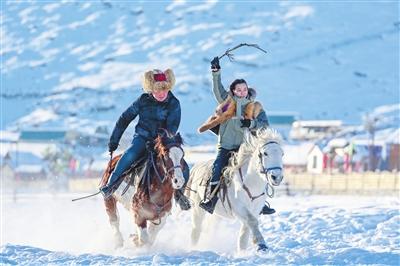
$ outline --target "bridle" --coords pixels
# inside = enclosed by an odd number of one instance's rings
[[[283,170],[282,167],[278,166],[271,167],[265,168],[263,164],[262,152],[261,154],[260,150],[258,155],[260,160],[260,166],[261,168],[260,173],[267,175],[269,171],[274,170]],[[263,145],[261,148],[265,148],[267,145],[272,144],[278,144],[279,146],[279,143],[275,141],[270,141]],[[267,157],[269,155],[265,153],[264,153]]]
[[[283,170],[281,169],[283,168],[278,166],[265,168],[263,165],[262,157],[262,153],[260,151],[258,155],[260,159],[259,163],[260,163],[261,168],[261,173],[264,174],[267,180],[267,185],[264,192],[256,196],[253,196],[248,187],[245,185],[242,170],[241,168],[237,169],[239,170],[239,175],[241,179],[243,188],[247,194],[251,201],[253,201],[266,194],[268,196],[271,198],[274,196],[274,188],[272,182],[268,176],[268,172],[272,170]],[[263,148],[270,144],[278,144],[279,146],[279,143],[275,141],[270,141],[263,145],[261,148]],[[266,156],[268,156],[267,153]]]
[[[172,176],[172,172],[176,169],[180,169],[183,171],[182,165],[180,163],[177,165],[173,165],[173,162],[172,165],[173,166],[167,167],[167,164],[165,160],[165,156],[162,156],[162,166],[164,170],[165,173],[170,177]],[[179,144],[173,143],[165,146],[168,151],[173,147],[175,147],[181,150],[183,154],[182,157],[183,159],[185,154],[183,149]],[[169,157],[168,159],[172,161]]]
[[[259,155],[258,153],[260,168],[261,168],[260,173],[265,175],[266,181],[267,179],[267,184],[265,190],[265,192],[271,199],[274,195],[274,186],[269,176],[268,175],[269,171],[276,170],[281,170],[282,172],[283,168],[281,166],[277,166],[269,167],[265,168],[263,164],[263,156],[261,151],[259,151]],[[279,146],[279,143],[275,141],[270,141],[263,145],[260,150],[266,147],[267,145],[272,144],[278,144]],[[265,152],[264,151],[265,156],[267,156],[269,155]]]

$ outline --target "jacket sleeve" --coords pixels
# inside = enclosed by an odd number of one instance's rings
[[[130,123],[131,121],[135,119],[139,112],[139,108],[140,96],[135,102],[124,111],[117,121],[110,138],[110,142],[118,144],[122,135]]]
[[[252,130],[256,130],[263,127],[269,127],[269,122],[266,114],[264,110],[261,110],[261,111],[255,119],[251,121],[250,129]]]
[[[175,134],[177,133],[180,123],[181,119],[181,111],[180,102],[177,100],[176,100],[171,104],[167,119],[166,124],[167,129],[170,133]]]
[[[222,103],[228,96],[228,93],[224,88],[221,81],[221,76],[220,69],[219,71],[213,72],[212,71],[213,85],[213,92],[216,99],[218,103]]]

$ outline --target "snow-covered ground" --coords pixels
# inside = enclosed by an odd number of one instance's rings
[[[129,213],[121,208],[121,230],[126,240],[123,249],[113,250],[110,225],[102,205],[101,197],[75,202],[70,201],[78,194],[22,194],[14,201],[12,195],[1,195],[1,263],[8,265],[78,264],[88,265],[92,264],[103,265],[115,264],[124,265],[178,264],[189,265],[207,265],[218,264],[241,265],[268,264],[279,265],[296,264],[331,264],[340,265],[361,264],[400,265],[399,198],[387,197],[302,196],[288,197],[281,196],[271,200],[271,205],[278,210],[274,216],[261,216],[260,223],[261,229],[269,247],[269,252],[261,254],[251,248],[239,254],[236,250],[236,239],[239,227],[238,222],[211,217],[205,232],[197,248],[190,247],[190,212],[182,212],[175,207],[154,246],[150,249],[136,248],[130,243],[128,236],[135,231]]]

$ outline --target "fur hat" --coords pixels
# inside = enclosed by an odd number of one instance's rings
[[[144,73],[143,80],[143,89],[147,92],[149,93],[159,91],[167,91],[172,90],[172,89],[175,84],[175,77],[173,71],[170,69],[165,70],[164,72],[160,70],[156,69],[152,70]]]

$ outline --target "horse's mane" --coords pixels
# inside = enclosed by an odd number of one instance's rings
[[[269,128],[261,128],[256,131],[255,135],[250,131],[246,131],[244,135],[244,140],[239,149],[229,160],[228,166],[224,169],[223,175],[227,177],[231,177],[235,171],[239,169],[248,159],[250,159],[254,152],[259,146],[271,141],[275,141],[280,144],[282,143],[282,138],[278,131],[272,128],[268,127]]]

